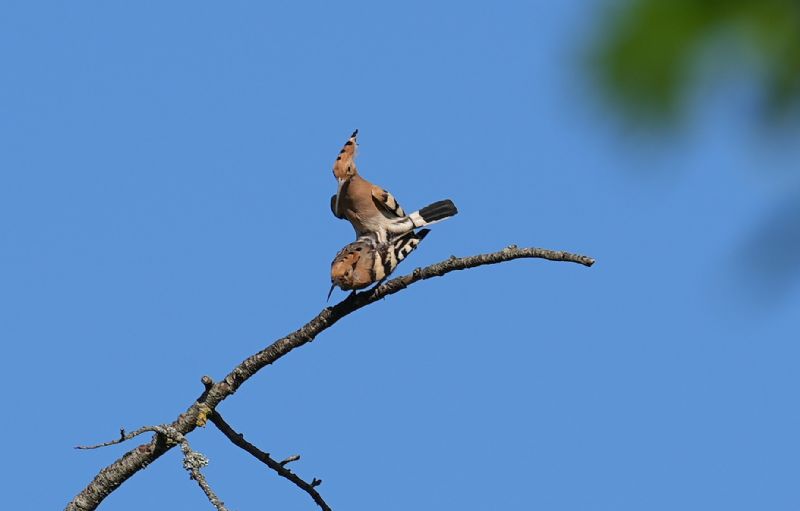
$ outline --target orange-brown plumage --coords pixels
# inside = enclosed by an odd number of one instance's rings
[[[340,251],[332,263],[331,270],[331,279],[333,283],[346,290],[355,289],[361,289],[368,286],[376,281],[373,275],[375,257],[377,253],[373,244],[361,240],[350,244]]]
[[[355,158],[357,146],[357,138],[358,130],[355,130],[347,141],[337,157],[333,170],[334,176],[338,179],[345,179],[357,174],[357,169],[355,163]]]
[[[418,232],[409,232],[388,242],[379,242],[372,236],[364,236],[344,247],[336,256],[331,265],[331,279],[333,286],[338,286],[344,290],[356,290],[365,288],[388,277],[408,254],[415,249],[428,233],[429,229],[423,229]]]
[[[369,182],[360,175],[355,164],[358,131],[356,129],[340,152],[334,164],[333,171],[338,183],[337,194],[331,198],[331,208],[334,216],[350,221],[356,233],[357,239],[363,236],[372,235],[379,242],[385,242],[394,237],[435,222],[456,214],[457,210],[451,200],[437,202],[438,207],[433,209],[427,208],[429,214],[425,216],[426,209],[407,215],[394,197],[386,190]]]

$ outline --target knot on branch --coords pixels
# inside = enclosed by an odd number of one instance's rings
[[[205,427],[206,423],[207,423],[209,414],[213,412],[213,411],[209,406],[204,403],[200,403],[198,406],[198,412],[197,417],[195,422],[198,427]]]

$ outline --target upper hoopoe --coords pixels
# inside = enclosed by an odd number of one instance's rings
[[[392,273],[397,266],[409,253],[415,249],[428,233],[429,229],[423,229],[418,232],[411,231],[394,238],[388,242],[377,242],[374,236],[370,235],[363,236],[343,248],[336,256],[331,265],[331,277],[332,285],[328,295],[328,299],[335,286],[339,286],[342,290],[358,290],[385,279]]]
[[[365,235],[373,235],[379,243],[385,242],[393,237],[442,220],[454,215],[458,212],[452,201],[448,199],[436,202],[411,214],[407,215],[393,196],[387,191],[369,182],[359,175],[355,163],[357,129],[347,142],[337,158],[332,171],[338,182],[337,193],[331,199],[331,208],[334,215],[339,218],[345,218],[350,221],[356,232],[357,239]]]

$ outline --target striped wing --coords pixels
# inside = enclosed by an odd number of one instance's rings
[[[389,218],[398,218],[405,217],[405,212],[391,193],[377,186],[372,186],[372,197],[373,201],[380,211],[381,211]]]
[[[409,232],[389,242],[377,244],[372,236],[362,236],[356,241],[345,246],[336,256],[331,265],[331,283],[345,290],[355,290],[362,289],[387,278],[406,257],[409,253],[416,249],[419,244],[429,232],[428,228],[416,232]]]

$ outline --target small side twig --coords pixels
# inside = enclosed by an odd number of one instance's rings
[[[218,412],[215,411],[208,416],[210,421],[234,444],[247,452],[276,472],[281,476],[289,480],[310,495],[316,504],[324,511],[331,511],[331,509],[322,498],[315,488],[321,484],[322,480],[315,478],[309,483],[302,479],[290,470],[283,466],[291,461],[295,461],[301,457],[296,455],[290,457],[280,462],[275,461],[268,453],[262,451],[252,444],[245,440],[243,435],[233,430],[231,426],[227,424]]]
[[[187,438],[170,425],[162,425],[158,426],[145,426],[126,434],[124,429],[120,428],[120,438],[99,444],[84,446],[78,446],[74,448],[84,450],[95,449],[121,443],[147,432],[153,432],[176,444],[180,444],[184,456],[183,461],[183,467],[190,473],[190,478],[196,481],[214,507],[219,511],[228,511],[224,504],[214,492],[201,472],[200,469],[208,464],[208,459],[202,453],[192,450]]]
[[[93,445],[83,445],[75,446],[75,449],[82,450],[91,450],[118,444],[126,441],[146,432],[157,432],[154,426],[145,426],[127,434],[123,428],[120,429],[120,437],[117,439]]]
[[[286,464],[296,461],[300,459],[300,455],[294,455],[290,456],[283,460],[278,463],[282,466],[288,465]]]

